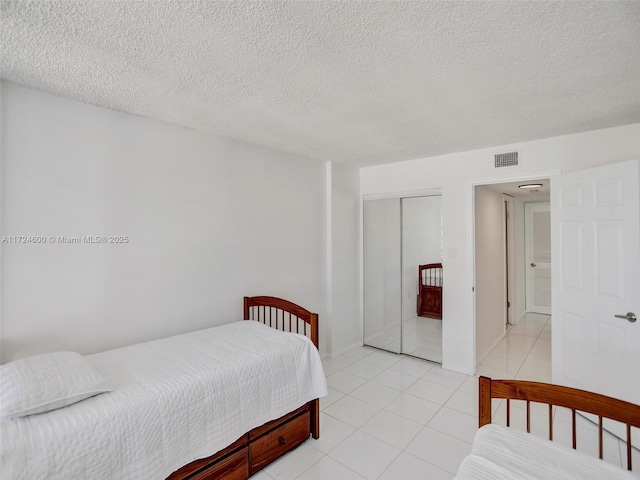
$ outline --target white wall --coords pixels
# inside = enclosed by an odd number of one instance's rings
[[[506,301],[505,278],[505,247],[504,202],[502,194],[486,186],[476,186],[475,191],[475,256],[476,260],[475,281],[476,313],[476,354],[477,362],[481,361],[504,335],[505,329],[505,309]]]
[[[2,191],[2,187],[4,183],[3,176],[3,170],[2,166],[3,162],[3,135],[2,122],[1,120],[2,116],[3,96],[0,89],[0,238],[2,238],[3,233],[2,218],[4,210]],[[2,283],[3,274],[2,251],[2,245],[0,242],[0,339],[2,338],[2,314],[3,308]],[[0,341],[0,363],[2,363],[2,342]]]
[[[242,319],[242,296],[266,294],[284,297],[319,313],[323,326],[326,286],[325,163],[126,114],[84,104],[13,85],[2,83],[2,134],[1,235],[75,236],[80,235],[127,235],[127,244],[3,244],[1,282],[2,314],[2,362],[39,352],[67,349],[88,353]],[[350,175],[345,195],[354,196],[355,174]],[[351,212],[335,220],[340,230]],[[353,242],[344,247],[346,256],[353,256]],[[351,201],[338,194],[336,200],[341,205]],[[350,322],[344,335],[352,335]]]
[[[330,275],[331,283],[328,288],[331,293],[327,308],[327,314],[330,318],[329,328],[331,329],[328,347],[332,355],[336,355],[353,346],[362,345],[362,312],[360,278],[361,267],[360,210],[360,186],[359,170],[353,167],[331,162],[329,168],[331,209],[330,252]]]
[[[497,178],[501,181],[546,177],[557,171],[568,171],[640,157],[640,123],[625,126],[473,151],[365,168],[361,169],[361,191],[362,195],[420,190],[430,188],[442,188],[442,201],[444,258],[443,262],[446,286],[443,290],[443,309],[446,313],[446,318],[443,322],[443,367],[467,373],[475,372],[475,339],[473,281],[474,258],[472,249],[473,241],[473,184],[489,183]],[[520,166],[495,169],[493,155],[518,149],[520,156]]]

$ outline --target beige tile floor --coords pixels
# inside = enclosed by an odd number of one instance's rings
[[[378,479],[382,480],[443,479],[453,478],[462,459],[470,450],[473,437],[477,429],[477,376],[469,376],[445,370],[436,364],[367,347],[361,347],[323,362],[329,387],[329,395],[321,400],[321,439],[309,440],[252,478],[258,480],[289,480]],[[551,325],[548,316],[531,314],[516,326],[509,329],[507,335],[479,365],[477,375],[544,381],[551,381]],[[597,453],[597,429],[581,418],[578,435],[578,449]],[[619,441],[610,435],[605,442],[605,460],[620,464],[622,456]],[[533,408],[533,433],[546,436],[547,416]],[[524,409],[515,403],[512,409],[512,426],[524,429]],[[504,423],[504,405],[498,401],[494,405],[498,423]],[[554,413],[554,425],[560,425],[568,419],[561,409]],[[567,445],[570,438],[555,427],[556,440]],[[636,452],[635,465],[640,464],[640,455]]]

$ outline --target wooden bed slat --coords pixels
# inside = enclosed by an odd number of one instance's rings
[[[571,412],[571,432],[572,444],[574,451],[576,448],[577,443],[576,436],[576,409],[572,407]]]
[[[632,452],[631,431],[631,425],[627,423],[627,433],[626,437],[627,457],[627,466],[628,470],[632,470]]]
[[[553,406],[554,405],[550,404],[548,405],[549,411],[549,440],[552,441],[553,439]]]
[[[598,420],[598,427],[599,447],[599,458],[603,460],[603,417],[599,415]]]

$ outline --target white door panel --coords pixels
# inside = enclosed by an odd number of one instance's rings
[[[640,404],[640,376],[636,373],[640,365],[640,320],[633,323],[614,316],[631,312],[640,313],[640,200],[638,192],[640,185],[639,161],[635,160],[559,175],[551,179],[552,292],[553,296],[552,319],[552,382],[587,389]]]
[[[526,238],[525,243],[526,265],[526,311],[536,313],[551,314],[551,249],[550,226],[550,202],[525,203],[525,217],[526,221],[525,230]]]

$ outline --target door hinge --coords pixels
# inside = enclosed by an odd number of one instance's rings
[[[510,305],[510,303],[508,300],[507,302],[507,306],[509,309]]]

